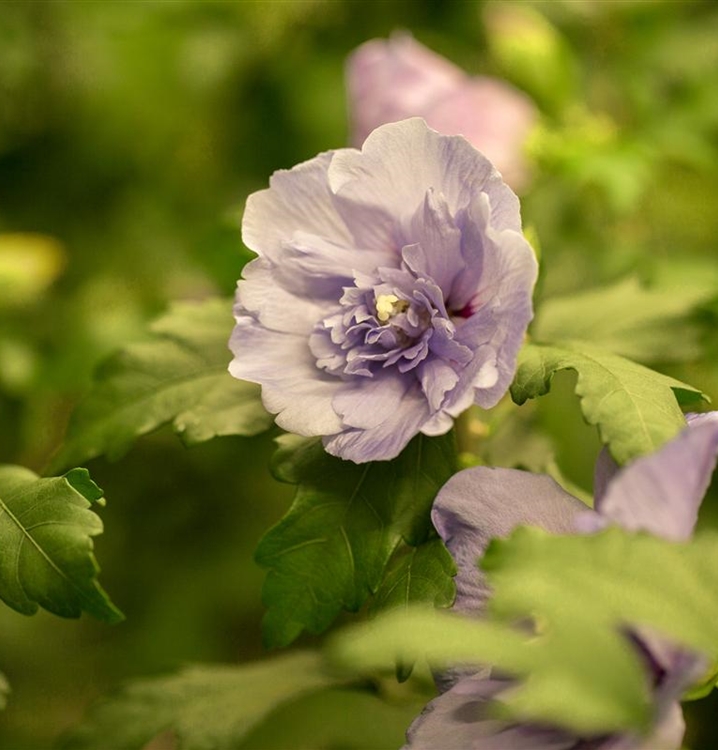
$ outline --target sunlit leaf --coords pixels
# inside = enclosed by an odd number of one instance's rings
[[[686,384],[625,359],[582,342],[574,342],[555,346],[527,345],[520,351],[516,376],[511,388],[512,399],[519,405],[529,399],[549,393],[554,373],[568,369],[575,370],[578,376],[575,390],[580,399],[581,409],[587,422],[598,427],[602,441],[607,444],[614,458],[621,464],[653,451],[685,427],[685,419],[678,405],[699,402],[703,397],[699,391]]]
[[[180,303],[151,325],[151,340],[130,345],[105,362],[96,373],[95,385],[73,415],[65,443],[53,463],[54,469],[81,462],[104,453],[112,460],[121,456],[136,438],[169,423],[188,445],[192,445],[222,435],[255,435],[270,427],[273,418],[262,407],[258,386],[233,379],[227,371],[230,355],[227,346],[232,327],[231,301],[213,299],[198,303]]]
[[[563,726],[579,733],[646,730],[652,716],[644,669],[624,630],[627,623],[647,627],[718,662],[718,641],[715,636],[715,624],[718,620],[718,535],[711,533],[681,545],[643,534],[634,535],[616,528],[591,536],[552,536],[539,529],[521,528],[506,540],[493,540],[483,561],[493,593],[485,618],[477,620],[426,609],[398,610],[336,635],[329,651],[342,665],[364,670],[393,669],[394,660],[412,660],[424,657],[436,667],[460,664],[493,665],[518,679],[516,687],[502,695],[497,711],[518,720],[531,720]],[[531,618],[537,625],[536,633],[528,633],[515,625]]]
[[[287,514],[261,541],[256,553],[258,563],[269,570],[262,595],[268,610],[263,621],[264,643],[273,647],[287,645],[304,630],[314,633],[322,632],[342,610],[356,611],[381,584],[387,564],[402,541],[416,547],[427,541],[431,528],[429,512],[436,493],[454,471],[456,462],[453,434],[437,438],[416,437],[396,460],[359,465],[327,455],[319,441],[308,441],[289,436],[283,437],[275,468],[278,478],[299,485],[294,502]],[[435,580],[419,589],[433,598],[442,590],[441,600],[447,601],[446,591],[451,587],[451,571],[444,565],[424,569]]]
[[[236,666],[214,665],[191,666],[174,675],[140,680],[130,683],[115,695],[100,702],[92,709],[83,724],[60,743],[67,750],[107,750],[109,742],[113,750],[139,750],[160,734],[169,733],[175,740],[172,746],[180,750],[205,750],[240,747],[242,743],[272,711],[286,702],[341,681],[324,670],[319,656],[309,652],[297,652],[269,660]]]
[[[581,340],[623,356],[637,359],[644,362],[692,360],[700,356],[702,348],[700,342],[701,328],[691,314],[698,304],[710,298],[711,294],[701,287],[685,286],[679,290],[672,288],[643,288],[635,278],[628,278],[610,286],[546,300],[541,306],[532,327],[532,333],[536,340],[547,343],[564,340]]]
[[[0,599],[21,614],[33,615],[40,606],[53,613],[65,617],[79,617],[83,610],[104,621],[117,622],[124,618],[111,602],[97,581],[99,569],[93,554],[92,537],[102,533],[102,522],[90,508],[92,504],[102,502],[103,493],[90,479],[86,469],[73,469],[63,477],[41,478],[21,466],[0,466]]]

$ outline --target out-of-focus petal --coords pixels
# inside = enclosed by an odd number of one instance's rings
[[[373,129],[381,125],[414,116],[422,116],[432,128],[447,135],[463,135],[493,162],[510,185],[516,189],[525,184],[528,175],[522,148],[537,118],[536,107],[527,96],[502,81],[483,77],[471,78],[456,66],[419,43],[408,34],[396,34],[387,40],[372,40],[362,45],[349,57],[347,65],[347,83],[353,142],[358,147]]]
[[[456,579],[457,593],[454,609],[460,612],[479,613],[490,593],[483,574],[478,568],[478,561],[492,538],[507,536],[517,525],[536,525],[554,533],[570,533],[573,529],[574,517],[587,507],[564,490],[550,477],[511,469],[475,467],[460,472],[452,477],[439,492],[432,511],[432,520],[437,531],[446,544],[458,567]]]
[[[506,681],[492,680],[484,672],[461,679],[451,688],[430,702],[419,717],[415,719],[407,732],[407,742],[403,750],[571,750],[576,747],[576,738],[562,731],[537,727],[533,725],[511,724],[491,718],[487,710],[490,700],[507,687]]]
[[[683,432],[652,454],[639,458],[618,472],[610,482],[604,494],[597,500],[595,508],[606,523],[616,523],[629,530],[644,530],[667,539],[676,541],[688,539],[691,535],[695,525],[699,508],[708,487],[718,456],[718,412],[693,420]],[[596,519],[592,516],[591,522],[594,526]]]

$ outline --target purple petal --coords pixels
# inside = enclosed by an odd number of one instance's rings
[[[330,239],[335,243],[347,247],[353,247],[351,235],[333,204],[327,178],[327,171],[333,152],[325,152],[288,170],[279,170],[270,177],[270,188],[254,193],[248,197],[242,224],[242,235],[244,243],[252,250],[276,263],[281,262],[283,254],[283,243],[291,241],[298,228],[309,234]]]
[[[330,454],[359,463],[377,460],[388,460],[396,457],[419,431],[429,416],[426,400],[419,392],[418,384],[414,381],[412,389],[407,391],[399,402],[391,404],[386,411],[379,414],[384,419],[373,427],[365,429],[359,428],[349,428],[338,434],[325,437],[323,441],[325,448]]]
[[[446,299],[451,289],[454,279],[463,269],[464,264],[461,254],[461,232],[455,224],[443,195],[430,188],[426,193],[423,205],[413,218],[412,235],[415,245],[404,249],[403,258],[414,272],[434,281],[442,291]]]
[[[375,127],[413,116],[423,116],[431,127],[447,135],[462,135],[493,162],[512,186],[523,184],[526,179],[526,167],[522,152],[524,143],[537,117],[536,108],[528,97],[501,81],[487,78],[470,78],[456,66],[417,42],[409,34],[396,34],[388,40],[372,40],[359,47],[348,60],[347,79],[354,145],[359,146]]]
[[[600,451],[595,466],[593,484],[594,506],[598,505],[602,500],[611,481],[620,470],[619,466],[610,454],[607,448],[603,447]]]
[[[352,143],[359,148],[371,131],[383,124],[422,114],[426,104],[449,94],[466,80],[466,75],[457,67],[417,42],[408,34],[394,34],[390,40],[372,40],[365,43],[352,53],[347,62],[347,81],[352,117]]]
[[[407,742],[403,750],[571,750],[576,747],[576,737],[559,730],[547,729],[525,724],[511,724],[491,718],[489,711],[490,700],[507,687],[506,681],[492,680],[482,673],[461,679],[449,690],[431,701],[407,730]]]
[[[477,384],[476,402],[484,408],[490,408],[498,402],[509,386],[516,368],[516,359],[524,338],[526,328],[533,315],[531,296],[525,291],[532,289],[537,276],[538,268],[533,250],[521,234],[507,229],[497,236],[491,231],[487,233],[481,281],[475,299],[483,316],[490,314],[494,329],[488,342],[497,352],[497,369],[500,376],[492,386],[486,387]]]
[[[718,413],[714,412],[693,420],[679,435],[652,454],[639,458],[616,474],[596,505],[596,509],[607,522],[615,522],[629,530],[645,530],[673,541],[685,540],[691,536],[697,519],[698,510],[707,490],[718,456]]]
[[[341,420],[331,407],[332,399],[341,382],[323,375],[316,367],[305,337],[263,329],[253,318],[239,316],[230,341],[230,347],[235,356],[229,367],[230,373],[237,378],[262,384],[262,400],[267,411],[277,414],[276,423],[290,432],[308,436],[331,433],[341,429]],[[249,350],[253,356],[239,356]]]
[[[275,331],[307,335],[311,332],[317,319],[325,316],[328,312],[326,306],[318,303],[310,297],[298,295],[277,283],[275,268],[272,263],[264,258],[258,258],[245,265],[243,272],[243,279],[238,282],[236,312],[242,316],[248,311],[266,328]]]
[[[392,261],[391,254],[379,251],[359,250],[339,245],[330,240],[298,230],[294,234],[291,240],[284,243],[284,256],[281,264],[274,268],[275,283],[279,283],[287,289],[311,299],[317,297],[330,300],[335,304],[342,294],[343,287],[352,284],[356,273],[374,273],[377,267]]]
[[[507,228],[520,231],[518,200],[488,160],[460,136],[443,136],[428,128],[423,120],[414,118],[385,126],[373,132],[367,139],[361,152],[349,149],[336,152],[331,161],[328,173],[329,184],[336,197],[336,207],[355,237],[364,239],[360,244],[378,249],[409,244],[408,229],[397,224],[397,217],[408,222],[423,202],[427,189],[441,190],[452,215],[466,207],[477,193],[483,191],[489,194],[491,209],[491,222],[499,230]]]
[[[517,525],[536,525],[554,533],[568,533],[573,531],[574,516],[587,508],[584,504],[566,492],[551,477],[510,469],[477,467],[462,471],[452,477],[438,494],[432,512],[432,520],[437,531],[446,544],[458,567],[456,579],[457,593],[454,609],[460,612],[480,613],[490,592],[483,573],[476,566],[491,538],[507,536]]]

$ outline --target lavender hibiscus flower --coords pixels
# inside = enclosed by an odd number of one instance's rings
[[[591,510],[547,477],[510,469],[472,468],[455,475],[440,491],[431,516],[458,566],[456,610],[469,614],[480,614],[491,592],[476,564],[492,538],[506,536],[518,525],[537,525],[557,534],[596,530],[613,522],[631,530],[643,530],[674,541],[689,539],[718,456],[718,412],[688,416],[689,425],[679,436],[652,455],[640,458],[621,471],[605,451],[597,461],[595,509]],[[509,724],[491,719],[485,708],[512,682],[494,678],[489,671],[456,670],[438,681],[442,694],[430,703],[409,729],[406,750],[419,750],[442,747],[460,750],[678,750],[685,730],[679,699],[687,687],[700,677],[706,665],[701,658],[652,633],[637,628],[630,634],[653,680],[654,724],[651,735],[643,738],[624,734],[582,738],[560,729],[529,724]]]
[[[347,64],[347,82],[352,129],[352,142],[359,146],[373,129],[383,124],[414,116],[424,117],[430,126],[447,135],[462,134],[492,161],[511,187],[517,190],[527,182],[527,168],[522,151],[524,143],[537,118],[536,108],[527,96],[502,81],[486,77],[471,77],[459,68],[416,41],[407,33],[397,33],[387,40],[375,39],[365,43],[352,53]]]
[[[516,356],[532,313],[531,296],[538,269],[532,249],[522,235],[518,201],[488,160],[461,137],[441,136],[417,118],[377,128],[360,150],[346,149],[325,153],[290,170],[274,173],[269,188],[249,196],[243,222],[243,241],[260,256],[248,264],[238,285],[230,371],[235,377],[262,384],[263,403],[283,429],[306,436],[322,435],[327,452],[358,463],[395,457],[415,434],[438,435],[449,430],[455,417],[473,403],[489,409],[507,390],[515,369]]]

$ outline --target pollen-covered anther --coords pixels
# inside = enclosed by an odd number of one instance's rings
[[[400,299],[395,294],[378,294],[375,299],[376,316],[378,321],[383,324],[388,322],[392,318],[408,309],[409,305],[408,301]]]

